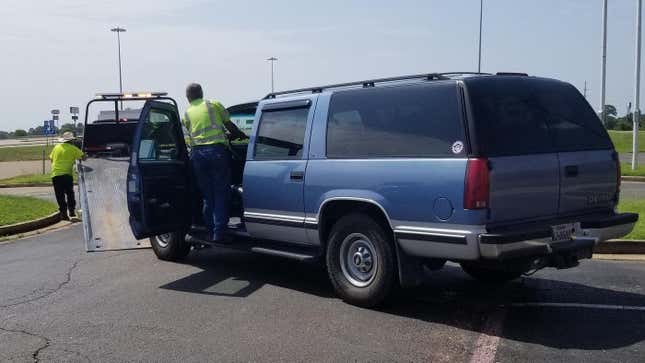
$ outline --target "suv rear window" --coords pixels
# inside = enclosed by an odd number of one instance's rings
[[[466,155],[462,122],[457,85],[452,81],[451,83],[390,87],[382,87],[338,92],[333,95],[330,106],[327,128],[327,156],[334,158],[399,157],[415,157],[462,156]]]
[[[612,149],[612,144],[600,121],[582,95],[572,86],[563,82],[522,78],[479,78],[466,81],[474,118],[476,136],[480,154],[487,156],[521,155],[525,154],[583,150]]]

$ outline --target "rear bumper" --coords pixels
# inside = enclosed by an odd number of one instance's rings
[[[481,258],[503,260],[523,257],[538,256],[556,253],[591,249],[599,242],[614,238],[618,238],[630,233],[638,219],[638,215],[633,213],[624,213],[610,216],[599,217],[580,221],[580,229],[576,231],[574,238],[568,241],[552,242],[551,237],[552,232],[550,226],[526,229],[507,230],[501,233],[481,233],[478,238]]]

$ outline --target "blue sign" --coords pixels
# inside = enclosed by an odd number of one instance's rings
[[[46,135],[56,135],[56,129],[53,120],[45,120],[43,123],[43,134]]]

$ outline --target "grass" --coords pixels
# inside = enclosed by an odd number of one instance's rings
[[[31,197],[17,196],[0,195],[0,226],[8,225],[41,218],[54,213],[58,208],[56,204],[49,201],[39,199]]]
[[[43,146],[30,146],[10,147],[6,147],[0,148],[0,162],[9,161],[19,161],[38,160],[42,160],[43,154],[43,149],[45,149],[45,158],[48,159],[50,153],[53,147],[52,145],[47,147]]]
[[[622,153],[632,152],[632,131],[621,131],[607,130],[613,142],[617,152]],[[645,131],[639,131],[639,152],[645,152]]]
[[[631,163],[621,163],[621,174],[624,176],[640,176],[645,177],[645,165],[639,164],[639,165],[636,170],[632,170],[631,167]]]
[[[639,214],[639,220],[636,225],[633,231],[628,235],[622,238],[627,239],[632,239],[645,240],[645,199],[625,199],[621,200],[618,207],[620,212],[630,212]]]

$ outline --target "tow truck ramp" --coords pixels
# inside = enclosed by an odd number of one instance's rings
[[[128,220],[129,216],[127,201],[126,184],[129,161],[129,157],[103,157],[99,158],[89,158],[78,163],[80,202],[82,210],[84,234],[87,252],[148,248],[150,244],[148,240],[137,241],[131,231]]]

